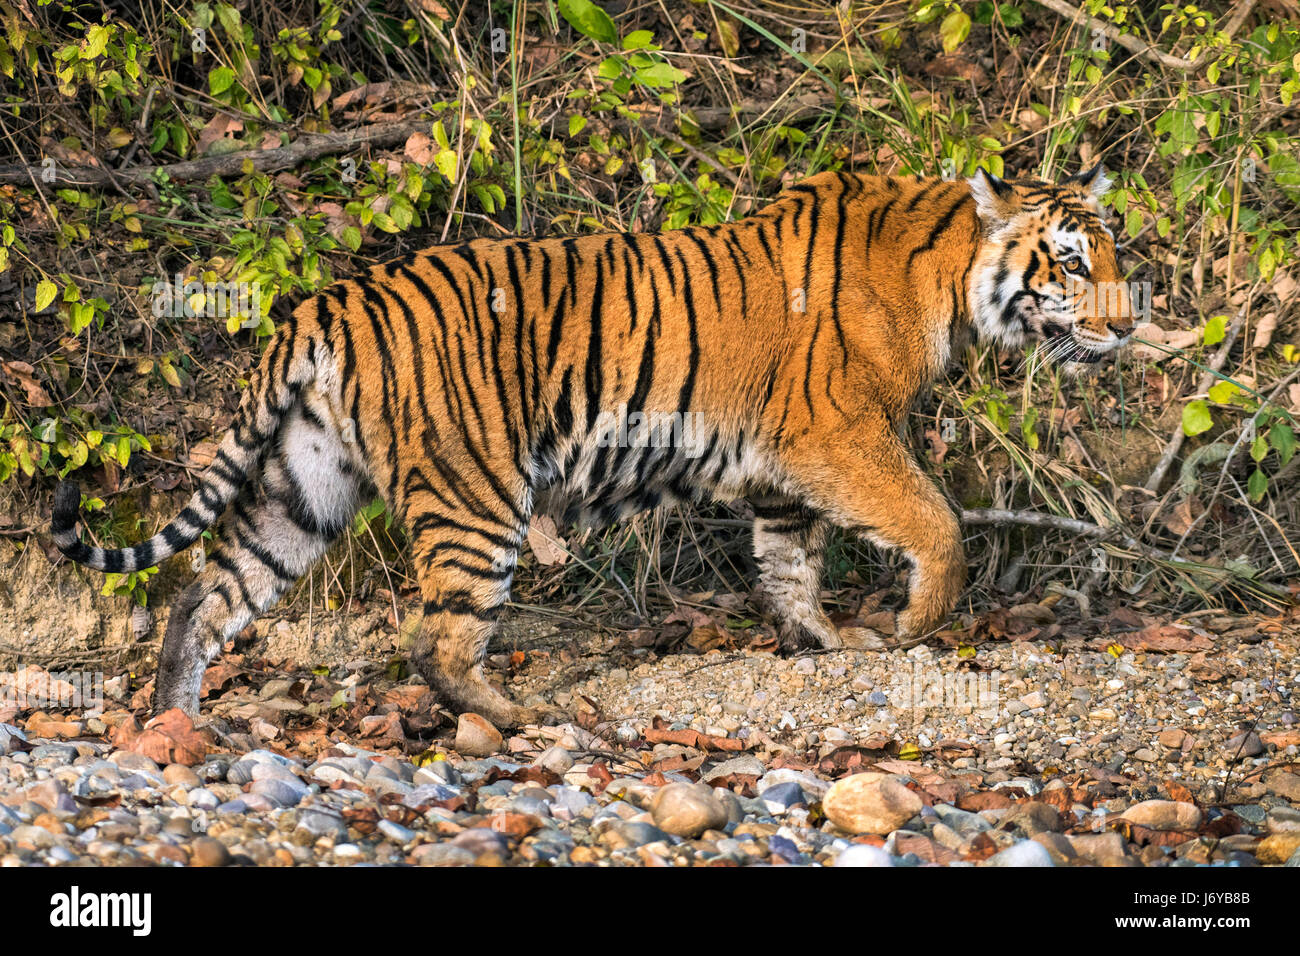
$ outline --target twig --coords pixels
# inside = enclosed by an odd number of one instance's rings
[[[1226,330],[1223,342],[1198,382],[1197,393],[1206,392],[1213,383],[1217,373],[1223,366],[1244,324],[1249,305],[1241,309]],[[1176,458],[1186,437],[1180,421],[1178,425],[1162,453],[1154,469],[1144,485],[1145,490],[1153,493],[1157,492],[1173,462]]]
[[[1147,556],[1162,559],[1169,557],[1165,553],[1146,545],[1114,528],[1107,528],[1085,521],[1033,511],[1014,511],[1002,509],[967,509],[961,513],[962,524],[972,525],[996,525],[1017,524],[1062,531],[1092,538],[1112,538],[1129,550],[1137,551]]]
[[[288,146],[265,150],[246,150],[161,166],[147,166],[110,170],[97,167],[55,165],[53,181],[43,184],[50,186],[109,186],[121,182],[136,184],[152,183],[160,172],[174,181],[202,181],[214,175],[223,176],[240,174],[246,161],[259,171],[271,172],[293,167],[304,161],[368,146],[385,147],[404,141],[412,134],[429,128],[430,120],[426,119],[379,125],[343,132],[306,136]],[[0,184],[21,184],[34,181],[30,167],[26,165],[0,166]]]

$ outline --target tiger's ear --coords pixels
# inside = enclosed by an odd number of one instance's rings
[[[1008,183],[980,168],[967,182],[976,203],[978,215],[986,230],[990,230],[1010,219],[1014,206],[1014,190]]]
[[[1085,170],[1067,179],[1066,184],[1078,185],[1091,195],[1092,200],[1099,202],[1109,189],[1112,182],[1105,169],[1103,164],[1099,163],[1090,169]]]

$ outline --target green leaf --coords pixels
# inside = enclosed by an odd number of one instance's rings
[[[94,25],[89,28],[86,38],[86,46],[82,54],[82,59],[92,60],[100,56],[104,51],[110,38],[109,29],[102,25]]]
[[[53,301],[57,294],[57,287],[55,283],[47,279],[39,282],[36,290],[35,307],[35,311],[39,313],[49,306]]]
[[[224,92],[233,85],[236,75],[233,69],[222,66],[209,72],[209,87],[211,94],[218,95]]]
[[[441,174],[450,182],[456,182],[458,155],[453,149],[442,149],[434,156],[434,164]]]
[[[636,74],[637,80],[647,86],[656,87],[675,85],[683,81],[687,75],[682,71],[666,63],[660,63],[638,70]]]
[[[1194,436],[1209,430],[1213,425],[1213,420],[1207,403],[1203,400],[1194,400],[1184,407],[1182,418],[1182,427],[1185,434],[1189,436]]]
[[[1248,492],[1252,501],[1257,503],[1263,498],[1267,491],[1268,485],[1268,477],[1258,468],[1253,471],[1248,480]]]
[[[1276,450],[1283,465],[1287,464],[1291,459],[1296,451],[1297,441],[1295,434],[1290,426],[1282,422],[1277,422],[1270,427],[1268,434],[1268,442]]]
[[[1264,434],[1258,434],[1252,443],[1250,454],[1253,460],[1258,463],[1264,459],[1268,453],[1268,443]]]
[[[1220,380],[1208,390],[1208,396],[1209,400],[1218,404],[1225,404],[1229,403],[1234,395],[1241,390],[1232,382]]]
[[[569,119],[569,135],[574,138],[586,126],[588,122],[587,118],[579,114],[572,114]]]
[[[969,34],[971,26],[971,18],[965,13],[959,10],[946,15],[940,26],[940,34],[945,52],[952,52],[963,43]]]
[[[614,22],[605,11],[590,0],[559,0],[558,5],[559,12],[574,28],[584,35],[601,42],[614,43],[618,41],[618,34]]]
[[[1022,434],[1026,444],[1030,449],[1037,450],[1039,446],[1039,437],[1035,429],[1035,426],[1038,415],[1037,409],[1030,408],[1023,417],[1021,428]]]
[[[654,33],[649,30],[638,30],[628,34],[623,38],[622,47],[625,50],[637,50],[649,48],[653,45]]]
[[[1216,315],[1207,321],[1203,334],[1203,344],[1208,346],[1218,344],[1226,337],[1227,315]]]

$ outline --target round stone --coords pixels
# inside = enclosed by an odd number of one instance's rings
[[[466,713],[461,715],[458,721],[454,745],[455,750],[461,754],[484,757],[499,753],[504,743],[501,733],[486,718],[474,713]]]
[[[650,809],[656,826],[668,833],[679,836],[693,838],[710,829],[720,829],[727,824],[727,809],[714,795],[710,788],[701,784],[671,783],[660,789],[653,799]]]
[[[1042,844],[1032,840],[1022,840],[995,854],[985,861],[984,866],[1001,867],[1051,867],[1055,865],[1048,851]]]
[[[197,837],[191,844],[192,859],[192,865],[199,867],[221,867],[231,864],[231,855],[223,843],[213,837]]]
[[[1201,825],[1203,817],[1202,811],[1193,804],[1178,801],[1153,799],[1137,803],[1125,810],[1121,818],[1127,822],[1157,830],[1197,831]]]
[[[893,857],[887,852],[880,848],[862,844],[854,844],[841,853],[834,861],[834,867],[891,867],[895,865]]]
[[[868,774],[854,774],[837,781],[827,793],[823,801],[823,809],[829,819],[837,826],[850,833],[887,834],[899,828],[921,811],[923,803],[917,795],[895,780],[889,779],[868,779]]]

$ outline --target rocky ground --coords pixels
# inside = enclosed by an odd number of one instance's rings
[[[1203,615],[1179,624],[1121,615],[1064,638],[1037,605],[1016,609],[979,643],[948,642],[885,654],[842,651],[786,659],[752,650],[662,654],[644,634],[575,637],[523,618],[492,657],[495,674],[518,700],[546,699],[568,708],[574,722],[502,734],[481,718],[444,715],[418,678],[405,676],[399,660],[363,659],[313,667],[231,652],[209,670],[198,727],[177,711],[148,722],[148,686],[109,676],[102,706],[34,709],[14,696],[15,685],[59,699],[61,677],[33,668],[0,675],[0,802],[0,862],[4,865],[612,865],[1065,866],[1300,865],[1300,734],[1294,697],[1300,680],[1297,628],[1288,620]]]

